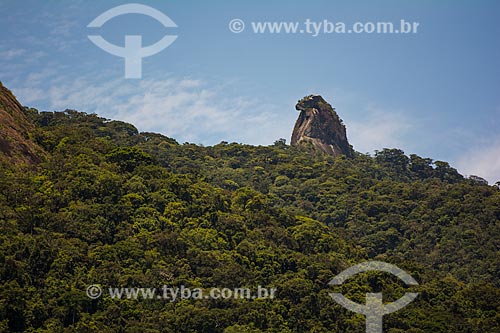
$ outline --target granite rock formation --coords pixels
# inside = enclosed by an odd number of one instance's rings
[[[353,157],[353,150],[347,139],[346,128],[334,108],[319,95],[309,95],[298,101],[296,105],[296,110],[301,112],[295,124],[291,140],[291,145],[296,146],[308,146],[314,149],[333,156],[345,155],[348,157]]]
[[[39,163],[43,152],[41,148],[33,142],[32,137],[35,126],[28,118],[25,113],[24,108],[17,100],[10,90],[3,86],[0,81],[0,161],[8,161],[9,163],[29,165]]]

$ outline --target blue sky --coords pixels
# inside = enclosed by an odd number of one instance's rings
[[[298,99],[312,93],[320,94],[334,106],[347,127],[349,140],[357,151],[369,152],[386,147],[395,147],[433,159],[448,161],[466,175],[475,174],[494,182],[500,180],[500,22],[500,1],[466,1],[319,1],[221,1],[136,1],[162,11],[177,24],[178,28],[166,28],[157,21],[144,15],[130,14],[114,18],[98,29],[86,27],[92,20],[106,10],[130,2],[124,1],[46,1],[0,0],[0,80],[13,91],[22,103],[43,110],[75,109],[133,123],[142,131],[159,132],[183,142],[187,141],[209,145],[224,141],[267,145],[281,137],[289,139],[297,115],[294,106]],[[356,22],[384,22],[417,21],[419,25],[417,34],[321,34],[315,37],[309,34],[257,34],[252,32],[251,22],[303,22],[307,19],[314,21],[344,22],[348,26]],[[104,52],[92,43],[86,35],[98,33],[115,45],[124,45],[124,35],[143,35],[143,45],[154,44],[166,34],[179,36],[173,44],[158,54],[143,59],[142,79],[125,79],[123,59]],[[247,23],[244,32],[235,35],[228,28],[228,23],[236,17]]]

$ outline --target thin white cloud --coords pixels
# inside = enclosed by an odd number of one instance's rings
[[[22,99],[18,97],[22,102],[23,104],[31,105],[29,104],[34,103],[37,101],[44,99],[46,92],[43,90],[39,88],[31,87],[25,87],[27,88],[22,88],[14,89],[14,92],[16,96],[22,96]]]
[[[160,79],[144,79],[139,81],[118,79],[106,80],[104,73],[101,78],[89,77],[69,81],[63,77],[51,77],[48,91],[42,91],[39,87],[41,83],[39,79],[43,73],[33,73],[30,79],[31,85],[14,91],[23,103],[28,103],[36,107],[36,103],[48,105],[50,110],[63,110],[68,108],[100,115],[107,118],[125,121],[133,124],[141,131],[159,132],[176,139],[180,142],[192,142],[206,144],[215,144],[221,141],[232,141],[255,144],[271,144],[280,137],[288,137],[292,127],[281,119],[276,105],[265,104],[266,102],[229,94],[224,86],[209,84],[198,79],[169,77]]]
[[[357,118],[346,122],[346,126],[348,131],[348,138],[355,150],[362,152],[371,152],[385,148],[397,147],[404,148],[408,145],[404,137],[409,133],[412,128],[414,122],[409,121],[402,113],[383,111],[379,108],[371,106],[367,106],[365,110],[362,114],[357,114]]]
[[[24,55],[26,52],[26,50],[21,48],[13,48],[15,49],[11,49],[0,51],[0,59],[2,59],[2,61],[9,60]]]
[[[495,182],[500,181],[500,138],[495,139],[490,141],[490,143],[480,147],[466,151],[463,154],[459,159],[457,163],[459,171],[465,175],[476,175],[485,178],[490,184],[494,184]]]

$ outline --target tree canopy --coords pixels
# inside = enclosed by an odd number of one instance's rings
[[[400,266],[419,282],[417,299],[402,310],[384,317],[384,332],[500,332],[500,190],[477,179],[465,179],[447,163],[407,154],[398,149],[385,149],[372,156],[357,154],[352,158],[327,156],[287,145],[281,138],[268,147],[223,142],[209,147],[181,143],[159,134],[138,132],[132,125],[78,112],[38,112],[30,108],[26,114],[36,125],[30,136],[48,153],[40,164],[28,169],[5,163],[0,164],[0,332],[175,332],[192,333],[273,332],[365,332],[365,317],[345,310],[330,299],[328,281],[341,271],[364,260],[381,260]],[[109,294],[93,301],[84,294],[87,286],[96,283],[106,287],[137,287],[186,286],[203,288],[272,286],[278,289],[275,300],[189,300],[175,301],[110,299]],[[366,273],[349,280],[341,291],[363,304],[365,293],[376,289],[394,300],[406,291],[398,280],[380,273]]]

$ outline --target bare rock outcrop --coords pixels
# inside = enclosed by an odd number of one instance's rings
[[[311,147],[332,156],[345,155],[349,157],[353,157],[353,149],[347,139],[346,128],[334,108],[319,95],[309,95],[298,101],[296,108],[300,113],[293,130],[291,141],[291,145],[296,146],[302,145]]]
[[[0,81],[0,161],[5,161],[19,165],[29,165],[39,163],[43,154],[43,150],[38,145],[33,142],[32,137],[35,126],[26,116],[23,110],[23,107],[17,100],[10,90],[3,86]]]

